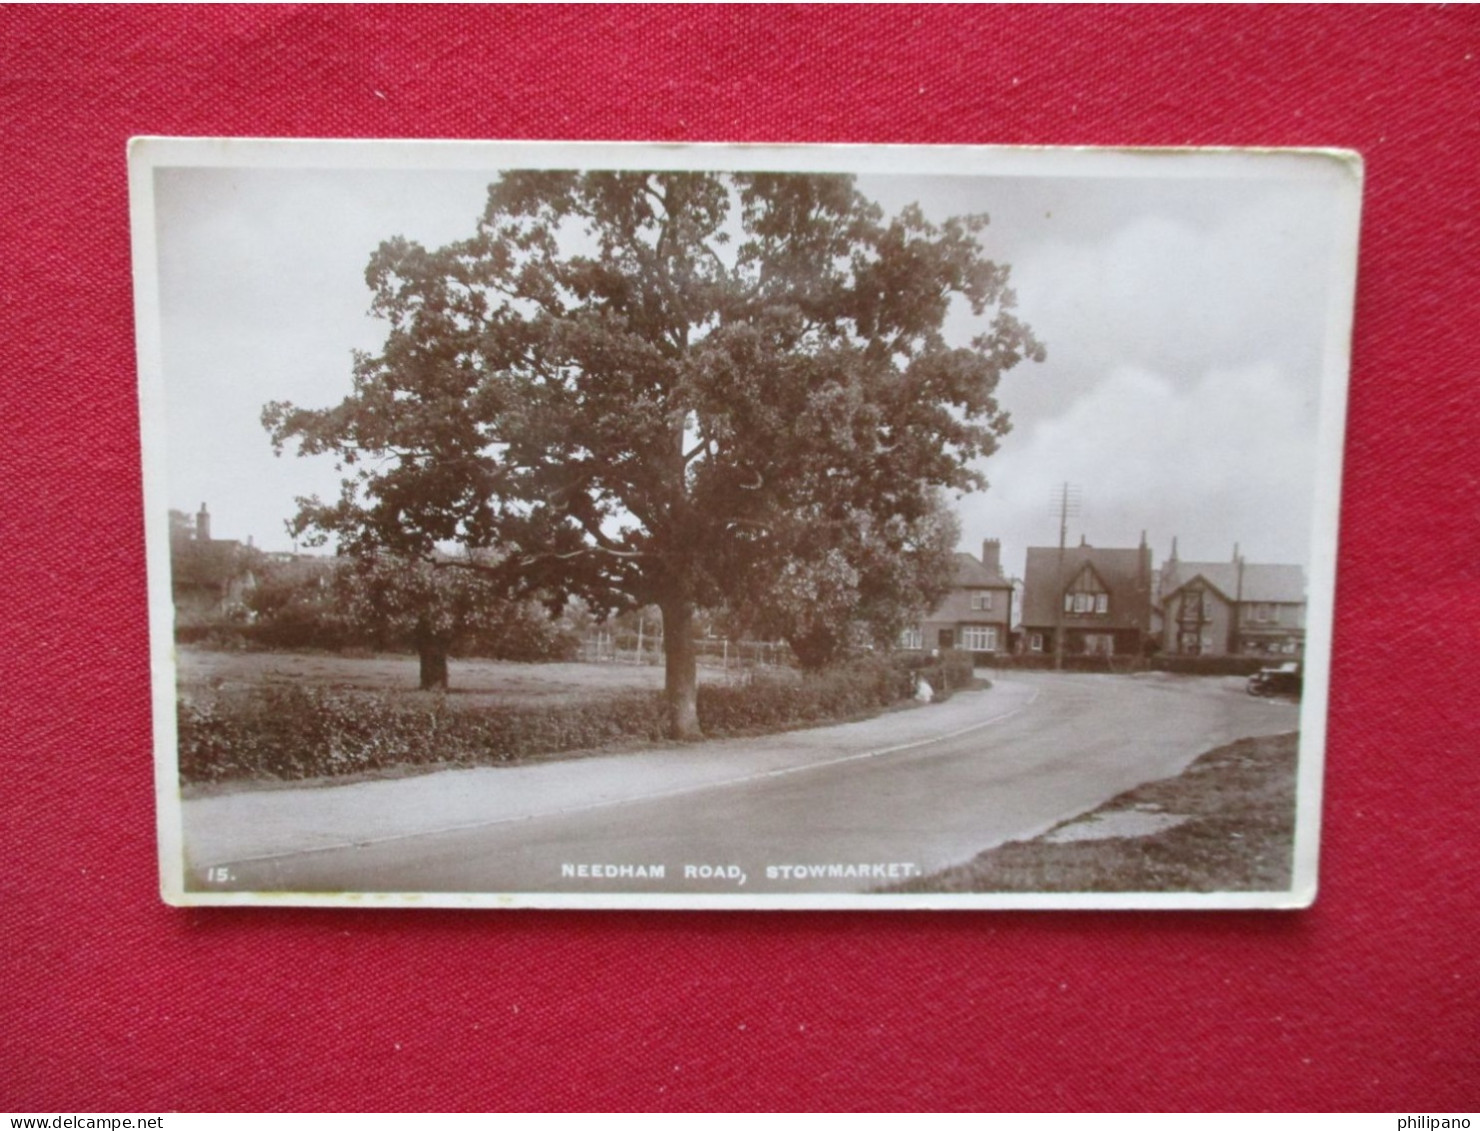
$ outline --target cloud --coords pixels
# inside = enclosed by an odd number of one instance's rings
[[[1314,455],[1311,431],[1305,419],[1303,387],[1278,366],[1265,364],[1235,369],[1213,369],[1191,384],[1132,365],[1115,366],[1097,386],[1062,412],[1008,436],[1001,450],[984,465],[992,486],[987,492],[966,497],[959,505],[968,549],[982,537],[1001,537],[1008,571],[1019,572],[1027,545],[1056,545],[1059,526],[1054,502],[1058,486],[1066,480],[1081,489],[1081,514],[1070,520],[1070,539],[1103,546],[1134,546],[1145,529],[1160,561],[1176,535],[1183,558],[1218,560],[1230,556],[1235,541],[1250,560],[1304,563],[1308,559]]]
[[[1275,364],[1305,388],[1300,415],[1312,429],[1329,290],[1321,265],[1330,262],[1330,223],[1319,211],[1319,198],[1285,189],[1277,197],[1264,190],[1208,216],[1192,216],[1172,209],[1125,219],[1093,237],[1067,238],[1051,235],[1022,247],[1012,264],[1021,313],[1048,347],[1049,361],[1041,367],[1022,367],[1003,380],[1004,400],[1021,419],[1052,415],[1099,382],[1111,365],[1141,367],[1179,385],[1201,381],[1210,370]]]
[[[380,241],[399,233],[433,246],[473,233],[490,175],[485,173],[182,168],[161,170],[157,177],[164,368],[169,426],[170,506],[192,511],[204,499],[215,515],[217,536],[244,539],[250,534],[267,549],[286,549],[291,545],[283,523],[295,513],[297,495],[336,496],[340,477],[329,457],[275,459],[259,419],[265,401],[286,399],[310,408],[340,402],[351,389],[352,349],[373,349],[384,341],[385,327],[369,317],[364,267]]]

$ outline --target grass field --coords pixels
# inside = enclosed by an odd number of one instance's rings
[[[418,692],[418,659],[413,655],[384,654],[362,657],[329,654],[213,651],[184,646],[177,648],[178,685],[182,691],[209,689],[224,692],[275,684],[342,689]],[[450,694],[463,706],[569,703],[638,690],[662,690],[665,676],[661,666],[626,663],[572,663],[526,664],[474,659],[452,660],[449,665]],[[716,667],[700,667],[700,682],[722,682],[739,674]]]
[[[893,890],[920,892],[1158,892],[1285,891],[1291,886],[1295,807],[1295,776],[1298,734],[1244,739],[1201,755],[1180,776],[1147,784],[1117,796],[1090,814],[1078,816],[1031,840],[1008,843],[980,854],[969,863],[912,881]]]

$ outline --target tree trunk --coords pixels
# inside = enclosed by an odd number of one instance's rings
[[[662,604],[665,665],[665,690],[669,711],[669,736],[680,741],[702,738],[697,713],[697,666],[693,638],[694,607],[691,601],[678,600]]]
[[[417,643],[420,665],[420,688],[425,691],[430,690],[446,691],[448,687],[448,648],[445,642],[433,640],[424,640]]]

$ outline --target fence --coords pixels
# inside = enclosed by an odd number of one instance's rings
[[[742,670],[760,667],[793,667],[792,653],[786,643],[706,638],[695,639],[694,645],[698,661],[703,666],[719,667],[725,670]],[[615,633],[602,631],[590,634],[581,642],[580,661],[591,663],[622,663],[638,665],[662,665],[664,661],[662,637],[628,632]]]

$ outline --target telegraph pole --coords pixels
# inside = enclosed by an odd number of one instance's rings
[[[1244,572],[1244,559],[1240,551],[1239,544],[1235,542],[1233,552],[1236,575],[1236,590],[1230,631],[1229,650],[1232,655],[1241,655],[1242,639]]]
[[[1080,490],[1065,481],[1056,493],[1055,506],[1058,511],[1060,528],[1057,561],[1055,594],[1056,624],[1054,636],[1055,670],[1062,670],[1064,646],[1064,620],[1065,588],[1064,566],[1067,532],[1067,520],[1071,515],[1078,515],[1080,508]]]

